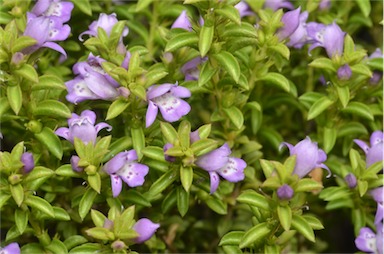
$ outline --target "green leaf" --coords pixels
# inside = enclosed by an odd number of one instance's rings
[[[191,125],[189,121],[184,120],[179,124],[178,131],[178,135],[181,147],[185,148],[185,149],[189,148],[190,144],[190,137],[191,129]]]
[[[17,205],[20,207],[23,202],[24,198],[24,191],[23,187],[20,183],[15,185],[10,185],[9,187],[11,191],[12,196]]]
[[[56,90],[64,90],[67,88],[66,87],[62,79],[55,75],[46,74],[44,75],[39,77],[39,82],[33,85],[32,87],[32,91],[49,89]]]
[[[9,105],[16,115],[18,114],[21,108],[22,104],[22,93],[21,89],[19,85],[15,85],[17,86],[8,86],[7,89],[7,93],[8,101]]]
[[[101,178],[99,173],[97,173],[93,175],[88,175],[87,180],[88,184],[98,193],[100,194],[101,184]]]
[[[234,125],[238,130],[242,128],[244,123],[244,118],[243,113],[235,106],[233,106],[229,108],[223,108],[223,109],[227,116]]]
[[[114,234],[110,231],[107,229],[103,227],[95,227],[87,230],[85,230],[86,234],[94,238],[102,240],[114,240],[115,238]]]
[[[165,68],[163,64],[156,64],[152,66],[151,67],[145,75],[146,77],[145,83],[145,87],[148,87],[152,85],[157,83],[158,81],[162,79],[168,75],[167,69]]]
[[[275,242],[277,243],[275,244],[283,245],[281,246],[285,245],[285,243],[289,242],[294,236],[296,232],[296,230],[290,230],[288,231],[283,231],[283,233],[279,236]]]
[[[196,156],[199,156],[209,152],[217,148],[217,141],[210,139],[200,139],[192,144],[190,148]]]
[[[24,202],[26,204],[30,207],[31,207],[40,211],[52,218],[56,217],[55,216],[53,208],[50,203],[49,203],[44,199],[40,197],[36,196],[28,196]]]
[[[92,9],[89,0],[74,0],[72,1],[76,7],[77,8],[82,12],[87,15],[90,16],[92,16]]]
[[[135,206],[131,206],[126,209],[125,209],[121,215],[116,218],[115,218],[113,230],[114,233],[117,238],[123,239],[124,237],[121,236],[125,235],[130,228],[128,225],[132,225],[133,223],[134,216],[135,212]]]
[[[324,149],[325,153],[329,153],[332,149],[334,146],[336,142],[337,137],[337,133],[336,128],[330,128],[326,127],[324,128],[323,139],[323,151]]]
[[[236,83],[238,83],[240,78],[241,71],[240,66],[237,60],[230,52],[225,51],[221,51],[217,54],[213,55],[213,58],[215,58],[220,66],[223,67]]]
[[[250,247],[257,242],[261,240],[265,237],[270,233],[270,229],[268,228],[268,224],[265,222],[264,222],[254,226],[245,233],[242,238],[239,246],[241,249],[246,247]]]
[[[302,178],[304,179],[300,179],[297,185],[294,189],[295,192],[299,192],[310,191],[318,190],[322,188],[323,188],[322,184],[314,180],[307,178]]]
[[[119,98],[112,103],[108,109],[107,113],[106,120],[109,120],[114,118],[118,116],[128,107],[130,103],[124,98]]]
[[[278,53],[286,59],[289,60],[290,56],[290,51],[288,47],[284,44],[283,43],[279,43],[279,44],[272,46],[269,47],[269,49],[271,49],[273,51]]]
[[[82,220],[84,220],[85,216],[87,215],[93,204],[93,202],[97,195],[97,192],[95,191],[91,188],[90,188],[88,189],[87,189],[80,201],[79,206],[79,214]]]
[[[278,218],[279,218],[281,226],[283,227],[285,231],[287,231],[289,230],[291,226],[292,216],[292,211],[290,207],[288,206],[278,206],[277,209]]]
[[[147,198],[153,197],[159,194],[169,186],[176,180],[177,174],[172,170],[170,170],[164,174],[152,184],[148,192],[149,197]]]
[[[18,37],[12,46],[11,51],[13,54],[17,52],[20,52],[21,50],[33,45],[34,45],[37,43],[36,39],[33,38],[28,36],[22,36]]]
[[[180,179],[183,187],[185,191],[189,193],[189,191],[193,181],[193,175],[194,175],[192,167],[185,167],[181,166],[180,169]]]
[[[382,72],[383,70],[383,58],[381,57],[377,57],[379,58],[372,58],[367,60],[366,64],[373,70],[377,70]]]
[[[322,57],[315,59],[315,60],[308,64],[311,68],[312,67],[327,70],[328,70],[334,73],[336,72],[336,70],[331,59],[323,57]]]
[[[63,155],[63,150],[61,142],[57,135],[49,128],[47,127],[43,127],[42,131],[40,133],[36,133],[34,134],[37,140],[41,142],[52,154],[54,156],[58,159],[61,160],[61,159]]]
[[[45,248],[53,253],[68,253],[68,251],[64,243],[58,239],[57,238],[53,238],[50,244],[47,246]]]
[[[1,192],[0,193],[0,208],[1,210],[3,206],[6,205],[8,200],[10,199],[11,195],[5,194]]]
[[[187,212],[189,208],[189,192],[185,191],[184,188],[178,187],[177,190],[177,207],[179,212],[182,217],[184,217]]]
[[[163,148],[154,146],[148,146],[144,148],[143,147],[142,152],[144,156],[155,160],[158,161],[166,162],[164,155]]]
[[[140,161],[143,155],[141,151],[145,146],[145,136],[143,130],[143,128],[139,127],[141,128],[131,128],[131,134],[133,145],[133,147],[135,150]]]
[[[24,179],[23,182],[27,187],[28,185],[28,189],[33,190],[37,190],[40,185],[41,185],[52,176],[55,174],[54,171],[48,168],[40,166],[36,166]]]
[[[350,99],[350,94],[349,87],[347,86],[342,87],[338,86],[336,86],[337,94],[338,92],[339,99],[344,109],[347,106]]]
[[[139,12],[144,10],[151,4],[153,0],[138,0],[136,7],[136,12]]]
[[[334,103],[334,101],[333,101],[326,96],[323,96],[314,103],[310,108],[308,113],[307,120],[311,120],[318,116],[319,115]]]
[[[371,11],[371,7],[370,0],[356,0],[356,2],[363,14],[366,18],[370,18],[369,17]]]
[[[349,123],[342,126],[341,126],[339,130],[338,129],[337,137],[343,137],[363,135],[369,134],[365,126],[362,124],[358,122],[349,122]]]
[[[68,221],[72,220],[71,219],[71,218],[67,212],[67,211],[60,207],[58,207],[54,206],[53,208],[55,220]]]
[[[80,235],[75,235],[68,237],[64,242],[64,244],[68,250],[69,250],[75,247],[85,243],[89,241],[84,237]]]
[[[304,236],[304,237],[313,242],[315,242],[315,236],[312,228],[308,222],[303,218],[302,217],[297,215],[293,215],[292,220],[292,227],[295,229]]]
[[[46,101],[39,102],[36,107],[33,111],[33,115],[38,116],[46,116],[55,117],[70,118],[71,116],[71,112],[69,108],[63,103],[59,101],[55,100],[44,100]]]
[[[7,97],[2,97],[4,98],[0,98],[0,119],[4,114],[5,113],[6,113],[10,107],[10,103],[9,105]]]
[[[325,200],[325,201],[329,201],[341,198],[347,198],[352,194],[350,190],[346,187],[329,187],[323,190],[322,190],[319,196],[321,198]]]
[[[360,197],[364,196],[365,192],[366,193],[368,189],[368,183],[367,181],[359,180],[357,184],[358,189],[360,196]]]
[[[170,39],[167,44],[164,50],[166,52],[173,52],[180,48],[188,46],[194,46],[198,44],[199,42],[199,38],[196,33],[192,32],[184,32],[186,33],[182,33],[178,34]]]
[[[28,224],[28,212],[27,210],[25,211],[21,209],[16,209],[14,216],[15,220],[15,222],[16,226],[19,231],[20,234],[23,234]]]
[[[172,189],[165,197],[163,200],[161,207],[161,209],[164,214],[169,212],[172,207],[174,207],[177,202],[177,193],[176,189]]]
[[[218,245],[218,246],[229,245],[236,245],[238,246],[241,242],[242,237],[244,236],[244,232],[242,231],[232,231],[230,232],[229,232],[222,237]]]
[[[206,61],[202,66],[200,72],[198,81],[198,85],[199,87],[203,86],[208,83],[215,73],[216,73],[217,69],[214,69],[211,65],[209,61]]]
[[[260,164],[262,168],[264,174],[266,178],[269,178],[272,174],[274,171],[275,170],[273,165],[270,161],[262,159],[260,159]]]
[[[98,211],[93,209],[91,209],[91,218],[96,227],[103,227],[104,223],[107,218],[105,215]]]
[[[261,209],[266,210],[270,210],[270,207],[268,201],[266,197],[258,193],[253,190],[247,190],[245,191],[237,197],[237,201],[241,203],[247,204],[251,206],[254,206]]]
[[[345,108],[340,111],[343,112],[344,112],[357,115],[371,121],[375,120],[374,119],[374,117],[372,113],[370,108],[365,104],[360,102],[350,102]]]
[[[21,68],[14,71],[15,74],[20,76],[28,80],[34,82],[32,83],[37,83],[39,82],[39,78],[37,73],[35,69],[35,68],[28,64],[24,64]]]
[[[276,85],[284,90],[284,91],[289,92],[290,90],[290,85],[289,81],[286,77],[281,74],[273,72],[269,72],[260,79],[261,81],[265,81]]]
[[[220,9],[215,9],[214,12],[215,12],[221,16],[225,17],[229,19],[239,25],[241,24],[241,20],[239,11],[234,7],[230,5],[225,5]]]
[[[207,22],[205,22],[200,31],[199,37],[198,46],[200,53],[201,57],[207,56],[206,55],[211,47],[212,41],[213,41],[214,31],[214,26],[212,25],[208,25]]]
[[[140,205],[146,207],[151,207],[151,203],[150,202],[144,195],[137,191],[133,189],[129,189],[131,190],[128,190],[125,198],[126,200],[131,202],[134,204]]]
[[[69,253],[74,254],[93,254],[98,252],[102,248],[101,244],[95,243],[86,243],[79,246],[73,248]]]
[[[24,147],[24,142],[23,141],[18,143],[16,143],[18,144],[14,146],[11,152],[11,156],[12,160],[16,161],[20,160],[25,148]]]
[[[82,176],[81,175],[73,170],[71,165],[69,164],[65,164],[56,169],[54,173],[57,175],[61,176],[78,178]]]
[[[227,204],[222,201],[222,200],[217,198],[214,196],[208,196],[208,197],[205,201],[208,207],[217,213],[221,215],[223,215],[227,214]]]
[[[122,137],[114,141],[109,147],[109,152],[104,156],[103,161],[104,162],[108,160],[118,153],[122,151],[130,149],[132,146],[132,141],[131,137],[127,136],[123,137]]]
[[[364,76],[366,76],[366,78],[370,78],[372,76],[372,72],[367,65],[360,63],[352,66],[351,67],[352,73],[360,74]]]
[[[321,222],[320,220],[315,217],[314,216],[305,214],[306,215],[302,215],[302,219],[303,217],[314,230],[319,230],[324,229],[324,227]]]
[[[177,132],[170,123],[162,122],[160,122],[160,125],[163,136],[166,140],[169,143],[174,144],[178,138],[178,134]]]
[[[223,246],[222,246],[224,253],[229,254],[238,253],[242,253],[241,249],[238,246],[234,245],[225,245]]]

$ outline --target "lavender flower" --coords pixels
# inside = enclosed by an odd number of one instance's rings
[[[27,19],[28,19],[25,31],[22,35],[31,37],[37,41],[35,45],[29,47],[23,50],[23,54],[30,54],[41,48],[45,47],[50,48],[61,53],[66,57],[66,53],[64,49],[59,45],[52,41],[63,41],[67,39],[70,33],[71,29],[68,25],[64,25],[61,19],[57,17],[53,17],[37,16],[31,13],[27,13]]]
[[[339,80],[349,80],[352,75],[352,71],[349,65],[347,64],[346,64],[342,66],[337,70],[337,75]]]
[[[358,139],[354,139],[354,141],[366,154],[366,166],[369,167],[373,164],[380,161],[383,161],[383,142],[384,136],[382,131],[376,131],[371,134],[370,141],[370,143],[371,147],[370,147],[363,141]]]
[[[383,195],[384,197],[384,190],[382,185],[381,187],[380,187],[370,190],[370,192],[369,192],[373,198],[377,203],[379,203],[383,204],[384,200]]]
[[[84,110],[80,116],[72,112],[72,117],[68,120],[68,124],[69,128],[63,127],[60,128],[55,131],[55,134],[66,139],[72,143],[74,142],[74,138],[79,138],[82,142],[86,144],[89,142],[93,142],[94,145],[96,141],[97,134],[101,129],[106,128],[109,132],[112,128],[111,126],[103,122],[95,125],[96,118],[96,114],[92,111],[88,110]]]
[[[107,61],[97,56],[95,57],[91,52],[86,62],[82,62],[76,63],[73,67],[73,71],[77,76],[72,80],[65,82],[68,92],[66,99],[70,102],[76,104],[83,101],[88,100],[113,100],[120,96],[129,97],[129,91],[126,87],[121,87],[118,82],[117,82],[104,71],[101,65],[101,63]],[[124,62],[122,63],[128,65],[128,64]]]
[[[297,48],[302,48],[307,42],[307,36],[306,21],[308,17],[308,13],[309,12],[305,11],[299,15],[299,24],[295,31],[289,36],[289,41],[287,44],[287,46]]]
[[[248,4],[242,0],[243,1],[241,1],[237,4],[234,6],[239,12],[241,18],[245,16],[250,16],[254,15],[254,12],[252,12]]]
[[[24,166],[23,167],[23,173],[29,173],[35,166],[34,159],[32,153],[28,152],[24,152],[21,157],[21,162],[22,162]]]
[[[289,11],[285,13],[281,19],[282,24],[283,22],[283,27],[279,28],[277,31],[277,35],[280,41],[281,41],[288,38],[294,33],[299,26],[300,22],[300,15],[301,7],[299,7],[293,11]]]
[[[376,226],[377,233],[375,234],[370,228],[366,227],[361,228],[358,236],[355,240],[355,244],[358,249],[364,252],[378,254],[383,253],[383,245],[382,247],[383,241],[383,224],[379,222]]]
[[[190,31],[192,31],[192,25],[186,11],[187,10],[183,10],[179,16],[172,25],[171,28],[179,28],[184,29]]]
[[[68,2],[59,0],[38,0],[34,6],[31,12],[32,13],[37,16],[53,17],[57,17],[60,18],[63,23],[64,23],[70,20],[72,9],[74,8],[74,4],[72,2]]]
[[[288,0],[266,0],[264,4],[264,8],[269,8],[273,10],[273,11],[277,11],[278,9],[285,8],[289,10],[295,9],[292,3]]]
[[[84,32],[79,35],[79,40],[83,42],[83,35],[88,35],[92,37],[97,37],[98,28],[100,27],[101,28],[105,31],[108,36],[110,36],[113,27],[117,22],[118,24],[118,20],[115,13],[108,15],[104,13],[100,13],[99,18],[97,21],[93,21],[89,27],[89,30],[88,30]],[[121,41],[123,36],[124,37],[128,35],[129,31],[130,30],[126,27],[123,31],[122,35],[120,39]]]
[[[344,179],[346,182],[349,188],[353,189],[354,188],[357,186],[357,180],[354,174],[352,173],[347,174],[344,178]]]
[[[280,145],[280,150],[283,146],[287,146],[290,152],[290,155],[296,155],[296,164],[294,169],[293,174],[297,174],[300,178],[304,177],[314,169],[318,167],[325,168],[329,173],[330,177],[331,173],[327,166],[323,162],[328,158],[323,150],[318,148],[317,142],[312,142],[308,135],[306,138],[294,146],[288,143],[284,142]]]
[[[81,172],[85,169],[81,167],[78,164],[80,160],[80,158],[78,156],[74,155],[72,157],[71,155],[70,163],[73,170],[77,172]]]
[[[196,57],[186,63],[182,66],[181,71],[185,76],[185,80],[187,81],[192,80],[198,80],[200,72],[200,71],[198,68],[198,66],[206,61],[207,61],[208,58],[206,57],[202,58],[200,57]]]
[[[19,243],[14,242],[12,243],[11,243],[3,248],[0,248],[0,253],[3,254],[20,254],[21,252],[20,248],[18,244]]]
[[[148,166],[138,163],[137,160],[138,158],[135,150],[132,150],[119,153],[104,165],[104,170],[110,175],[113,195],[113,197],[117,197],[120,193],[122,189],[122,180],[129,186],[131,187],[142,186],[145,180],[144,178],[148,173],[149,169]]]
[[[143,219],[139,219],[134,225],[133,228],[139,235],[138,237],[134,239],[134,242],[137,243],[142,243],[148,240],[153,236],[156,231],[160,226],[160,224],[156,223],[154,223],[150,220],[146,218],[141,218]]]
[[[331,5],[331,0],[321,0],[319,4],[319,9],[322,10],[326,10],[330,9]]]
[[[210,178],[210,194],[214,193],[218,187],[220,179],[219,175],[225,179],[231,182],[238,182],[244,179],[244,170],[247,165],[242,159],[237,158],[233,157],[229,157],[231,151],[227,143],[219,148],[199,157],[194,164],[209,172]]]
[[[312,44],[309,49],[309,54],[311,50],[317,47],[322,47],[326,49],[327,55],[331,58],[336,55],[341,56],[343,53],[345,32],[343,32],[339,26],[334,22],[329,25],[325,25],[314,22],[307,23],[307,31],[310,43]]]
[[[294,193],[293,189],[289,186],[289,185],[285,184],[283,185],[277,189],[277,195],[280,200],[289,200],[293,197]]]
[[[156,118],[159,109],[164,119],[169,122],[174,122],[179,120],[183,116],[189,113],[191,108],[189,104],[180,98],[186,98],[191,96],[190,91],[186,88],[173,84],[166,83],[161,85],[154,85],[149,88],[147,94],[147,99],[149,103],[146,115],[146,127],[152,125]]]
[[[383,75],[384,74],[380,71],[375,70],[373,73],[372,77],[370,79],[370,84],[378,84],[381,79]],[[367,58],[371,59],[376,58],[383,58],[383,54],[380,48],[378,48]]]

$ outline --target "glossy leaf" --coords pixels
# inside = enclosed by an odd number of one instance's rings
[[[106,120],[109,120],[114,118],[118,116],[129,106],[129,102],[125,99],[123,98],[119,98],[112,103],[108,109],[107,113]]]
[[[178,34],[170,39],[167,44],[164,50],[166,52],[173,52],[180,48],[188,46],[194,46],[199,43],[199,37],[194,33],[190,32],[186,32],[184,33]]]
[[[236,245],[238,246],[241,242],[241,240],[244,235],[244,231],[233,231],[229,232],[222,237],[218,245],[220,246],[227,245]]]
[[[249,190],[245,191],[237,197],[237,201],[242,203],[257,207],[258,208],[265,210],[269,210],[270,208],[267,198],[262,195],[258,193],[253,190]]]
[[[217,54],[213,55],[213,57],[217,60],[219,65],[227,71],[227,72],[232,78],[236,83],[238,83],[240,78],[241,71],[240,66],[237,60],[230,52],[225,51],[221,51]]]
[[[177,206],[179,213],[183,218],[188,211],[189,209],[189,192],[185,191],[184,188],[178,187],[177,190]]]
[[[28,196],[24,202],[28,205],[28,206],[38,210],[46,214],[52,218],[56,217],[55,216],[53,208],[46,200],[40,197],[36,196]]]
[[[91,208],[93,204],[93,202],[97,195],[97,192],[92,189],[93,188],[88,188],[81,199],[79,205],[79,214],[82,220],[83,220],[88,213]]]
[[[211,46],[213,40],[214,32],[214,27],[213,25],[209,25],[206,23],[205,22],[200,31],[199,37],[198,46],[200,53],[201,57],[204,57],[208,52],[211,47]]]
[[[9,105],[16,115],[18,114],[21,108],[22,104],[22,93],[21,89],[19,85],[15,85],[17,86],[8,86],[7,89],[7,93],[8,101]]]
[[[309,120],[313,119],[319,115],[332,105],[333,105],[334,101],[333,101],[326,96],[323,96],[314,103],[309,110],[307,120]]]
[[[240,129],[243,125],[244,121],[244,117],[242,112],[236,106],[232,106],[232,107],[223,109],[227,116],[237,129]]]
[[[287,78],[281,74],[273,72],[270,72],[268,73],[260,79],[260,80],[268,82],[273,84],[276,85],[284,90],[284,91],[289,92],[290,90],[290,84]]]
[[[180,179],[183,187],[185,191],[189,193],[189,191],[193,181],[193,171],[192,167],[182,167],[181,165],[180,170]]]
[[[23,234],[28,224],[28,210],[16,209],[14,214],[15,222],[16,226],[19,231],[20,234]]]
[[[261,240],[265,237],[270,233],[270,229],[268,228],[268,224],[265,222],[264,222],[254,226],[245,233],[242,238],[239,246],[241,249],[246,247],[250,247],[257,242]]]
[[[293,215],[292,220],[292,227],[295,229],[304,236],[304,237],[313,242],[315,242],[315,236],[312,228],[306,220],[300,216],[296,215]]]
[[[72,113],[68,107],[63,103],[59,101],[55,100],[46,100],[37,104],[35,110],[34,108],[33,114],[36,116],[45,116],[63,118],[70,118]]]

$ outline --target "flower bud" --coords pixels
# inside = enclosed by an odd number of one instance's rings
[[[23,169],[23,173],[28,173],[33,169],[35,165],[34,160],[32,153],[28,152],[24,152],[21,157],[21,161],[24,165]]]
[[[142,243],[150,239],[156,231],[160,226],[160,224],[154,223],[153,222],[146,218],[141,218],[143,219],[138,220],[133,227],[133,228],[139,235],[138,237],[133,240],[137,243]]]
[[[122,250],[126,248],[127,247],[124,242],[120,240],[118,240],[114,241],[111,245],[112,249],[116,251]]]
[[[285,184],[280,187],[279,187],[277,191],[277,195],[280,200],[289,200],[293,197],[294,193],[293,189],[289,186],[290,185]]]
[[[32,133],[36,133],[36,134],[41,132],[42,131],[42,127],[43,127],[41,123],[39,121],[33,120],[29,122],[26,127],[28,131],[29,129]]]
[[[78,165],[78,164],[80,160],[80,158],[79,157],[74,155],[74,156],[71,157],[70,162],[73,170],[77,172],[82,172],[83,170],[83,168]]]
[[[350,173],[346,175],[344,179],[346,182],[349,188],[353,189],[354,188],[357,186],[357,180],[354,174]]]
[[[8,177],[8,181],[11,185],[15,185],[21,182],[22,180],[22,175],[20,174],[13,174]]]
[[[337,75],[339,80],[349,80],[352,74],[352,71],[348,64],[346,64],[342,66],[337,70]]]

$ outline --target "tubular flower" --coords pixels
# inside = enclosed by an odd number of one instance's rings
[[[219,175],[225,179],[231,182],[238,182],[244,179],[244,170],[247,166],[244,160],[237,158],[233,157],[229,157],[231,150],[226,142],[223,146],[208,153],[199,157],[196,161],[195,164],[209,173],[210,177],[210,194],[214,193],[218,187],[220,180]]]
[[[329,25],[325,25],[314,22],[307,23],[307,30],[309,41],[312,44],[309,49],[309,54],[315,47],[323,47],[326,51],[329,58],[331,58],[336,55],[341,56],[343,53],[345,32],[343,32],[339,26],[334,22]]]
[[[288,0],[266,0],[264,4],[264,8],[269,8],[273,10],[273,11],[277,11],[278,9],[285,8],[289,10],[295,9],[292,3]]]
[[[156,231],[160,226],[160,224],[156,223],[154,223],[150,220],[146,218],[141,218],[143,219],[139,219],[134,225],[133,228],[139,235],[138,237],[134,239],[134,242],[137,243],[142,243],[148,240],[153,236]]]
[[[304,177],[314,169],[318,167],[325,168],[329,173],[330,177],[331,173],[327,166],[323,162],[328,158],[323,150],[318,148],[317,142],[312,142],[310,138],[307,137],[294,146],[288,143],[284,142],[280,145],[280,150],[283,146],[287,146],[290,152],[290,155],[296,155],[296,164],[294,169],[293,174],[297,174],[300,178]]]
[[[67,39],[70,33],[71,29],[68,25],[64,25],[62,20],[60,18],[52,16],[50,17],[41,16],[37,16],[31,13],[27,13],[27,23],[26,28],[23,35],[31,37],[37,41],[35,45],[25,48],[22,53],[26,54],[30,54],[43,47],[50,48],[61,53],[66,57],[67,56],[65,50],[59,45],[52,41],[63,41]]]
[[[376,229],[377,233],[375,234],[370,228],[366,227],[361,228],[358,236],[355,240],[355,244],[358,249],[364,252],[370,253],[381,254],[383,250],[383,245],[382,247],[383,241],[383,224],[381,223],[377,223],[376,225]]]
[[[300,16],[301,6],[296,9],[291,11],[286,12],[281,19],[282,24],[283,22],[283,27],[279,28],[277,31],[277,35],[280,40],[280,41],[288,38],[296,31],[300,24]]]
[[[187,10],[183,10],[179,16],[172,25],[171,28],[179,28],[184,29],[190,31],[192,31],[192,25],[186,11]]]
[[[83,101],[88,100],[113,100],[120,96],[128,97],[129,93],[128,89],[120,86],[118,82],[117,82],[104,71],[101,64],[107,60],[103,59],[90,53],[86,62],[82,62],[76,63],[73,67],[73,71],[77,76],[72,80],[65,82],[68,92],[66,99],[70,102],[76,104]]]
[[[117,197],[120,193],[122,189],[122,180],[129,186],[131,187],[142,186],[145,180],[144,177],[148,174],[149,170],[148,166],[141,164],[137,162],[138,157],[137,156],[136,151],[132,149],[132,150],[119,153],[104,165],[104,170],[110,175],[112,188],[113,197]]]
[[[35,166],[34,159],[32,153],[28,152],[24,152],[21,157],[21,161],[23,164],[24,165],[22,170],[24,174],[25,173],[28,173],[32,171],[32,170]]]
[[[89,142],[93,142],[95,145],[97,135],[100,130],[106,127],[109,132],[112,128],[111,126],[103,122],[95,125],[96,118],[96,114],[92,111],[88,110],[84,110],[80,116],[72,112],[72,117],[68,120],[68,124],[69,128],[63,127],[60,128],[55,131],[55,134],[66,139],[72,143],[74,142],[74,137],[79,138],[82,142],[86,144]]]
[[[363,141],[355,138],[354,142],[365,152],[366,156],[366,166],[367,168],[371,166],[373,164],[377,162],[383,161],[383,141],[384,137],[382,131],[376,131],[371,134],[370,141],[370,147]]]
[[[181,71],[185,76],[185,80],[187,81],[192,80],[198,80],[200,72],[200,71],[198,68],[198,66],[206,61],[207,61],[207,57],[202,58],[200,57],[196,57],[186,63],[182,66]]]
[[[3,248],[0,247],[0,253],[3,254],[20,254],[21,252],[20,248],[18,243],[12,242],[14,243],[11,243]]]
[[[52,17],[52,16],[60,18],[63,23],[69,21],[71,16],[72,9],[74,8],[74,4],[72,2],[68,2],[59,0],[38,0],[34,6],[31,12],[37,16],[41,16]]]
[[[164,119],[169,122],[174,122],[179,120],[183,116],[189,113],[191,108],[189,104],[180,98],[186,98],[191,96],[191,92],[187,88],[179,86],[177,84],[171,84],[167,83],[160,85],[154,85],[149,88],[147,94],[147,99],[149,104],[146,115],[146,127],[152,125],[156,118],[159,109]]]
[[[308,13],[309,12],[305,11],[299,15],[299,24],[295,31],[289,36],[289,41],[287,44],[287,46],[297,48],[302,48],[307,42],[307,36],[306,21],[308,17]]]
[[[256,13],[252,12],[249,6],[246,2],[242,1],[239,2],[239,3],[234,6],[239,12],[241,18],[245,16],[251,16],[255,14]]]

